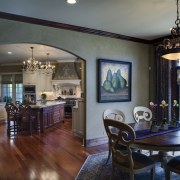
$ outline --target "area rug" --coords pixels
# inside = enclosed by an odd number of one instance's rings
[[[125,173],[123,173],[118,169],[115,174],[113,178],[112,177],[112,164],[111,166],[112,161],[111,158],[107,164],[106,165],[106,161],[108,156],[108,152],[104,152],[102,153],[95,154],[93,155],[89,155],[79,172],[75,179],[76,180],[119,180],[129,180],[129,175]],[[160,166],[160,162],[156,164],[155,176],[155,180],[165,180],[165,176],[164,171]],[[143,173],[136,175],[135,176],[135,180],[150,180],[150,172],[145,172],[147,173]],[[172,180],[180,180],[180,175],[173,173],[172,176]]]

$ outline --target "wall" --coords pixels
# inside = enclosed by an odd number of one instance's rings
[[[134,106],[139,105],[148,105],[149,99],[149,57],[150,49],[149,45],[128,41],[121,40],[99,36],[82,33],[60,29],[18,22],[8,20],[0,19],[0,44],[9,43],[29,42],[30,43],[40,43],[60,48],[73,53],[86,61],[86,130],[86,139],[89,140],[105,136],[105,131],[103,126],[102,117],[102,112],[107,108],[118,108],[122,110],[125,114],[128,123],[129,122],[133,121],[132,111]],[[102,103],[97,103],[97,58],[103,58],[107,59],[116,60],[127,61],[132,62],[132,98],[131,102]]]

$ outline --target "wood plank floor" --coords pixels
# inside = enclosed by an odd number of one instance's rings
[[[92,154],[108,150],[108,144],[90,148],[86,148],[82,146],[82,141],[78,138],[73,136],[71,129],[71,120],[67,119],[66,118],[65,122],[55,127],[48,129],[45,133],[41,134],[36,134],[31,136],[27,135],[20,135],[14,138],[8,139],[6,129],[6,124],[0,124],[0,180],[64,180],[73,180],[76,176],[81,167],[89,154]]]

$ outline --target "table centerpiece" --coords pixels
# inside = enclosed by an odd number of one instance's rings
[[[157,121],[156,112],[157,108],[157,104],[156,104],[152,102],[150,102],[150,109],[152,112],[152,121],[151,128],[151,132],[158,132],[159,131],[159,127]]]
[[[178,100],[173,100],[172,113],[172,119],[170,123],[171,127],[178,127],[179,125],[179,120],[176,114],[176,110],[179,110],[179,105],[177,101]]]
[[[160,121],[160,128],[164,130],[167,130],[169,125],[168,124],[168,120],[166,116],[166,112],[168,105],[165,100],[162,100],[160,106],[161,108],[162,106],[162,119]]]

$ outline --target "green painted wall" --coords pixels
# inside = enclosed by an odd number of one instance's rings
[[[148,105],[149,101],[149,69],[150,53],[151,53],[149,45],[116,39],[93,35],[71,31],[36,25],[1,19],[0,20],[0,44],[15,43],[38,43],[52,46],[63,49],[76,55],[80,57],[86,61],[86,139],[88,140],[105,136],[105,131],[103,126],[102,117],[102,112],[107,108],[118,108],[122,110],[125,114],[127,122],[131,122],[135,120],[133,120],[132,111],[134,106],[139,105]],[[127,61],[132,62],[132,100],[129,102],[103,103],[97,103],[97,58],[102,58],[114,60]]]

